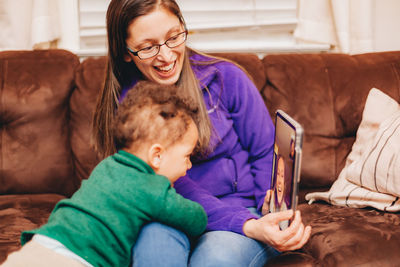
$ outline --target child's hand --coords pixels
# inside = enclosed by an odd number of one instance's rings
[[[270,198],[272,190],[268,189],[270,190],[267,190],[266,195],[264,199],[264,201],[261,211],[262,215],[265,215],[269,213],[269,208]]]

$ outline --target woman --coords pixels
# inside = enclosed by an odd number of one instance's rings
[[[290,191],[289,184],[285,181],[289,179],[289,173],[288,166],[286,165],[284,157],[282,155],[278,155],[277,158],[277,164],[276,181],[274,193],[274,204],[276,211],[286,210],[286,209],[290,208],[290,203],[288,200],[290,197]],[[272,205],[272,203],[269,204]]]
[[[288,167],[283,156],[281,155],[277,155],[275,176],[273,188],[273,196],[270,203],[270,210],[275,212],[280,211],[287,210],[291,206],[290,199],[290,185],[288,181],[290,177]],[[285,229],[289,226],[289,221],[287,220],[285,221],[280,221],[279,224],[281,229]]]
[[[109,50],[107,71],[105,84],[99,98],[94,118],[94,139],[98,150],[104,157],[115,150],[109,126],[112,122],[114,112],[127,89],[140,80],[146,79],[162,84],[176,84],[181,88],[182,94],[190,96],[197,102],[201,115],[197,123],[199,131],[199,153],[193,160],[193,168],[174,185],[177,192],[203,206],[208,216],[207,231],[197,240],[190,240],[181,232],[168,226],[153,222],[144,227],[133,250],[133,266],[244,266],[262,266],[268,258],[274,257],[280,251],[297,249],[303,246],[310,234],[310,227],[304,227],[299,212],[295,212],[294,221],[286,231],[279,231],[278,222],[293,217],[293,210],[260,217],[259,211],[263,205],[271,169],[273,137],[273,125],[259,92],[246,74],[238,67],[232,63],[201,54],[189,48],[185,44],[187,33],[184,20],[175,0],[112,0],[107,11],[107,25]]]

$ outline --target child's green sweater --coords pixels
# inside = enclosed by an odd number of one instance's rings
[[[100,162],[93,171],[88,180],[83,181],[80,189],[69,199],[64,199],[57,204],[49,218],[48,223],[38,229],[23,232],[21,237],[22,245],[32,238],[33,234],[42,234],[57,240],[63,244],[70,250],[95,266],[129,266],[131,258],[131,250],[136,240],[141,227],[146,223],[152,221],[157,221],[181,230],[192,236],[200,235],[205,229],[207,222],[207,217],[202,207],[198,204],[184,198],[175,192],[167,178],[163,176],[156,175],[150,166],[135,156],[124,151],[120,151]]]

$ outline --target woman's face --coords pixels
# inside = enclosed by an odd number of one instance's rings
[[[284,185],[285,179],[285,170],[284,161],[282,157],[280,158],[279,158],[277,166],[277,179],[276,183],[277,195],[278,203],[280,203],[281,205],[283,198],[284,194],[284,190],[285,184]]]
[[[184,27],[176,16],[164,8],[158,8],[146,15],[141,16],[135,19],[128,27],[128,37],[125,44],[134,51],[135,51],[155,45],[162,44],[168,39],[184,31]],[[166,45],[161,46],[158,55],[147,59],[142,59],[130,53],[125,56],[125,61],[133,61],[141,72],[148,80],[161,84],[175,84],[179,79],[182,69],[185,53],[185,43],[174,48],[170,48]]]

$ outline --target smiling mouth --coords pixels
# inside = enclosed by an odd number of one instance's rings
[[[154,68],[158,71],[163,73],[167,73],[171,71],[171,69],[172,71],[175,65],[175,61],[172,63],[167,65],[159,66],[154,66]]]

